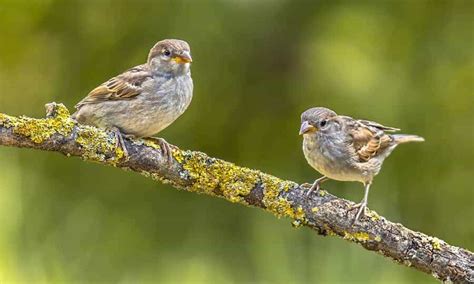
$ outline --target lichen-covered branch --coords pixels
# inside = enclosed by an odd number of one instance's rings
[[[126,159],[121,149],[116,147],[114,134],[89,126],[79,125],[69,117],[69,112],[62,104],[47,104],[47,116],[43,119],[10,116],[0,113],[0,145],[18,147],[24,147],[59,152],[69,156],[77,156],[86,161],[92,161],[134,171],[159,181],[170,184],[176,188],[223,198],[231,202],[262,208],[278,217],[287,217],[292,219],[295,226],[307,226],[322,235],[339,236],[346,240],[357,243],[369,250],[377,252],[402,264],[430,274],[441,280],[463,283],[474,282],[474,254],[467,250],[450,245],[440,239],[410,230],[399,224],[390,222],[373,211],[368,210],[366,215],[355,225],[351,223],[357,210],[349,210],[354,203],[336,197],[324,191],[307,198],[304,186],[291,181],[284,180],[259,171],[237,166],[229,162],[210,157],[203,153],[173,149],[174,160],[169,161],[162,155],[159,146],[150,141],[139,139],[124,139],[129,155]]]

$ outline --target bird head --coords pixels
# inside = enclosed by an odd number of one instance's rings
[[[189,44],[183,40],[173,39],[166,39],[156,43],[149,53],[147,62],[153,72],[160,74],[165,74],[182,75],[186,74],[189,70],[192,59]]]
[[[301,135],[310,134],[314,134],[320,131],[324,132],[325,131],[330,128],[331,123],[331,119],[337,116],[335,112],[329,109],[322,107],[315,107],[309,109],[302,113],[301,118],[301,122],[299,134]]]

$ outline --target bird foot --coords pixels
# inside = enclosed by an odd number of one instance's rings
[[[324,176],[315,180],[312,185],[308,191],[306,195],[308,196],[314,191],[316,191],[318,193],[321,189],[320,185],[322,184],[320,183],[327,181],[328,179],[328,178]]]
[[[367,202],[365,201],[363,201],[359,203],[352,206],[350,206],[352,207],[348,210],[351,211],[358,208],[358,212],[357,212],[356,216],[353,221],[352,224],[353,225],[357,222],[363,211],[365,216],[365,211],[367,207]]]
[[[119,129],[115,127],[110,129],[113,133],[116,141],[115,145],[117,148],[121,148],[123,152],[123,157],[128,160],[129,154],[123,139],[124,137],[124,136]]]
[[[314,190],[317,194],[319,192],[321,188],[319,184],[320,183],[315,183],[313,184],[312,184],[310,188],[306,194],[308,197]]]
[[[171,162],[173,158],[172,151],[175,150],[180,149],[176,146],[168,143],[165,139],[156,137],[147,137],[143,139],[152,141],[158,144],[159,145],[162,152],[163,156],[167,158],[168,162]]]

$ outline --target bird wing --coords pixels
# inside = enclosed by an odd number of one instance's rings
[[[376,122],[367,120],[357,120],[361,123],[365,125],[370,127],[374,127],[381,130],[389,132],[395,132],[400,131],[400,129],[392,127],[385,126]]]
[[[152,74],[145,65],[140,65],[130,69],[119,75],[110,79],[94,89],[81,101],[75,106],[79,109],[83,105],[106,101],[129,99],[139,95],[142,91],[142,87],[143,83],[152,78]]]
[[[396,128],[384,126],[376,122],[364,120],[356,120],[349,117],[345,117],[346,123],[345,122],[349,134],[351,143],[356,155],[360,162],[367,162],[388,147],[393,140],[391,136],[383,131],[392,132],[399,130]]]

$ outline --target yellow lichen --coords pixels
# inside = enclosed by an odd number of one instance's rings
[[[0,119],[0,123],[7,128],[12,128],[14,133],[27,137],[33,142],[38,144],[51,137],[52,134],[58,133],[64,136],[68,136],[73,129],[74,123],[69,117],[69,113],[65,106],[61,104],[57,106],[56,116],[43,119],[37,119],[25,117],[11,117],[1,113]]]
[[[269,211],[280,217],[284,216],[297,220],[305,221],[305,215],[302,207],[293,208],[292,204],[286,199],[280,196],[281,193],[297,186],[295,183],[282,180],[272,176],[264,174],[259,171],[236,166],[232,163],[209,157],[203,153],[177,150],[173,150],[173,156],[184,168],[192,181],[192,185],[187,188],[190,191],[214,195],[220,195],[230,201],[243,204],[247,204],[245,197],[249,195],[253,189],[260,185],[263,189],[263,195],[262,202]]]
[[[54,117],[59,119],[62,120],[69,119],[70,117],[70,113],[68,109],[62,104],[57,104],[53,103],[55,107],[54,112]],[[49,103],[48,105],[50,105]]]
[[[310,210],[315,213],[319,211],[319,208],[318,207],[314,207]]]
[[[424,243],[431,244],[432,248],[435,250],[440,250],[442,249],[442,245],[444,242],[444,241],[439,239],[435,237],[427,236],[426,236],[422,238],[422,242]]]
[[[108,162],[114,164],[124,156],[123,150],[119,147],[117,147],[117,142],[114,136],[109,134],[94,127],[90,126],[83,126],[78,130],[76,142],[82,147],[84,153],[82,155],[84,159],[90,160],[98,162]]]
[[[184,160],[184,157],[181,150],[173,148],[172,149],[172,155],[175,159],[177,162],[181,164]]]
[[[303,220],[305,218],[305,214],[303,209],[300,205],[295,211],[294,209],[294,217],[292,217],[298,220]]]
[[[150,173],[146,171],[142,170],[141,172],[140,170],[140,174],[148,178],[152,177],[151,176],[151,173]]]
[[[300,227],[306,223],[306,220],[304,211],[302,207],[301,206],[297,206],[299,207],[295,210],[291,209],[293,210],[288,211],[286,216],[290,217],[290,218],[294,219],[292,223],[293,227],[297,228]]]
[[[144,146],[145,145],[154,149],[156,149],[160,150],[161,148],[160,146],[150,139],[144,138],[143,139],[139,141],[142,142]]]
[[[366,214],[366,216],[370,217],[372,221],[377,221],[381,219],[381,218],[375,211],[369,210],[368,211]]]
[[[191,191],[213,195],[218,191],[222,192],[222,196],[232,202],[237,202],[246,204],[244,197],[248,195],[255,186],[259,179],[260,172],[258,171],[236,166],[232,163],[209,157],[203,153],[197,152],[174,150],[173,155],[188,173],[193,181],[193,186],[187,189]]]
[[[7,121],[8,117],[8,116],[2,113],[0,113],[0,125],[5,125],[3,124]]]
[[[431,237],[431,242],[433,249],[437,250],[441,250],[441,242],[443,242],[439,239],[435,237],[433,237],[432,239]]]
[[[272,176],[266,175],[262,175],[261,179],[264,190],[264,195],[262,201],[267,209],[278,217],[289,217],[294,219],[298,218],[302,220],[304,219],[304,213],[301,208],[301,213],[296,212],[291,203],[286,199],[280,196],[281,193],[286,191],[297,186],[297,184],[292,182],[282,180],[278,178]],[[298,208],[295,210],[299,210]]]
[[[302,207],[300,206],[299,206],[295,209],[292,207],[290,202],[289,202],[285,199],[281,197],[280,198],[281,202],[285,204],[285,207],[284,216],[286,216],[296,220],[303,220],[305,216],[305,214]]]
[[[337,234],[326,224],[324,224],[323,227],[326,234],[326,235],[331,236],[337,236]]]
[[[304,223],[302,221],[298,220],[293,220],[291,223],[292,227],[294,228],[298,228],[304,225]]]
[[[364,232],[360,232],[350,233],[346,231],[344,231],[344,235],[343,238],[347,240],[355,241],[360,242],[365,242],[369,240],[370,240],[370,238],[369,234]]]

